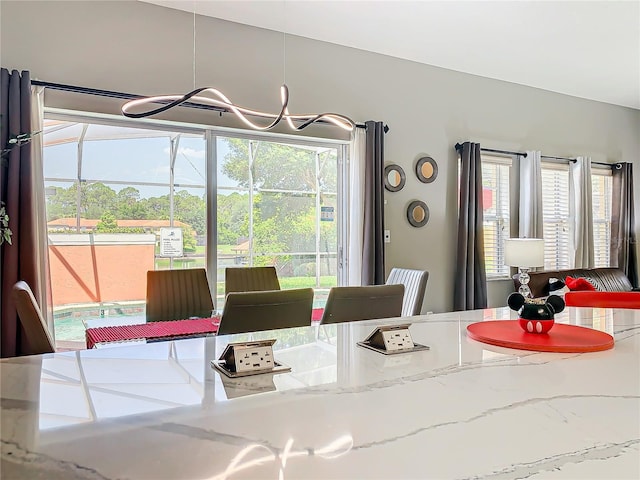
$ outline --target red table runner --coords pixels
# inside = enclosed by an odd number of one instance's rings
[[[90,349],[94,347],[96,343],[103,343],[116,342],[139,339],[160,339],[210,333],[217,333],[221,318],[204,318],[169,321],[153,322],[142,324],[119,326],[110,326],[91,328],[86,329],[86,340],[87,348]],[[311,321],[316,322],[320,321],[322,317],[323,309],[312,309]]]
[[[220,318],[199,318],[197,319],[190,319],[170,321],[152,322],[143,324],[120,326],[111,326],[92,328],[86,329],[86,338],[87,348],[93,348],[96,343],[102,343],[115,342],[138,339],[152,339],[176,337],[210,333],[216,333],[218,329]]]

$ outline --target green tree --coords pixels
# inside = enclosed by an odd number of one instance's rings
[[[115,231],[118,227],[116,217],[112,213],[108,212],[104,212],[96,226],[96,231],[102,233],[111,232]]]
[[[169,219],[169,195],[165,195],[160,197],[153,197],[143,200],[149,219]]]
[[[182,229],[183,237],[183,248],[184,252],[188,253],[192,253],[196,251],[196,246],[197,244],[196,239],[191,228],[188,226]]]
[[[76,183],[67,188],[55,186],[50,188],[53,188],[53,193],[46,196],[47,210],[47,221],[62,218],[72,218],[76,216],[77,198],[77,183]]]
[[[93,219],[100,218],[104,212],[113,212],[116,201],[116,192],[109,187],[99,182],[94,183],[81,183],[81,201],[80,210],[82,218]]]
[[[234,192],[229,195],[217,194],[217,201],[218,233],[218,243],[234,245],[242,238],[247,238],[249,234],[249,214],[248,203],[249,195]]]
[[[148,218],[148,214],[146,206],[146,202],[141,202],[139,190],[133,187],[125,187],[117,193],[115,201],[115,208],[117,217],[121,219],[143,219]]]
[[[195,230],[198,235],[202,235],[206,234],[206,203],[203,197],[190,194],[187,190],[182,190],[175,193],[174,198],[174,218],[183,222],[189,225]]]
[[[236,139],[226,139],[229,150],[225,157],[222,166],[223,173],[245,188],[252,187],[258,191],[254,196],[253,214],[254,222],[254,248],[257,254],[264,252],[315,251],[315,225],[316,211],[314,193],[317,184],[321,192],[336,192],[337,184],[337,161],[336,150],[332,149],[320,152],[302,147],[267,142]],[[237,231],[237,223],[231,223],[229,211],[219,216],[223,203],[219,198],[218,217],[225,220],[218,225],[219,239],[232,237]],[[252,184],[249,169],[249,156],[250,148],[253,155]],[[265,190],[291,190],[292,192],[274,192]],[[318,164],[318,174],[316,177],[316,160]]]
[[[316,172],[315,168],[316,151],[296,146],[259,141],[252,141],[252,150],[254,154],[253,179],[255,188],[276,189],[286,189],[308,191],[315,190],[316,180]],[[237,181],[240,186],[249,188],[249,140],[230,138],[226,140],[229,150],[223,161],[222,170],[225,175]],[[321,191],[335,191],[337,182],[336,154],[335,149],[321,152],[318,157],[320,175],[318,179]]]

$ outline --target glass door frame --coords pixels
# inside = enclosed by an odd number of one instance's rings
[[[349,189],[348,166],[349,141],[344,140],[302,136],[287,134],[243,130],[199,124],[190,124],[163,120],[143,119],[132,120],[117,115],[99,114],[44,107],[44,118],[80,123],[90,123],[135,128],[153,129],[178,133],[202,135],[205,141],[206,157],[206,198],[207,206],[206,215],[207,223],[206,256],[205,262],[210,283],[214,289],[217,284],[217,162],[217,137],[221,136],[254,140],[261,140],[278,143],[323,148],[335,148],[337,152],[337,205],[339,218],[337,224],[337,285],[345,285],[347,281],[346,235],[348,231],[349,220],[348,199]]]

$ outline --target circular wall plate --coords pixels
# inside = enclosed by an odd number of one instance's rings
[[[437,177],[438,173],[438,167],[436,161],[432,158],[427,156],[419,159],[416,164],[416,174],[419,180],[424,183],[430,183],[434,181]]]
[[[415,227],[421,227],[427,224],[429,217],[429,210],[426,204],[423,201],[415,200],[408,205],[407,210],[407,218],[410,224]]]
[[[406,176],[404,170],[399,165],[391,164],[384,167],[384,183],[385,187],[388,191],[395,192],[400,191],[404,187],[406,180]]]

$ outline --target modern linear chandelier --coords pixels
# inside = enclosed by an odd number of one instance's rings
[[[315,123],[329,123],[351,132],[356,126],[355,122],[346,116],[334,113],[304,114],[292,115],[288,110],[289,92],[286,82],[286,24],[283,28],[283,83],[280,89],[281,110],[278,114],[263,112],[236,105],[219,90],[211,87],[196,88],[196,4],[193,0],[192,22],[193,58],[192,62],[193,74],[193,90],[183,95],[164,95],[148,97],[132,100],[124,104],[121,109],[124,116],[131,118],[143,118],[158,114],[188,102],[188,106],[207,106],[218,112],[230,112],[235,114],[244,124],[253,129],[261,131],[271,130],[284,120],[292,130],[299,131]],[[271,123],[264,125],[257,124],[250,120],[248,116],[266,119]],[[283,18],[287,17],[285,13],[286,1],[283,0]],[[152,104],[159,104],[162,106],[149,106]]]
[[[283,84],[280,89],[281,103],[282,107],[279,113],[275,114],[258,111],[235,105],[218,89],[211,87],[198,88],[184,95],[165,95],[142,98],[130,101],[122,106],[122,114],[130,118],[142,118],[158,114],[189,101],[220,108],[235,113],[243,123],[256,130],[265,131],[273,129],[284,119],[291,129],[299,131],[316,122],[328,122],[348,131],[352,131],[356,126],[355,122],[346,116],[334,113],[308,114],[300,114],[294,115],[289,113],[288,108],[289,93],[287,85]],[[247,116],[261,117],[272,120],[269,124],[264,126],[256,124],[247,118]],[[162,106],[136,113],[131,110],[154,103],[163,103]]]

